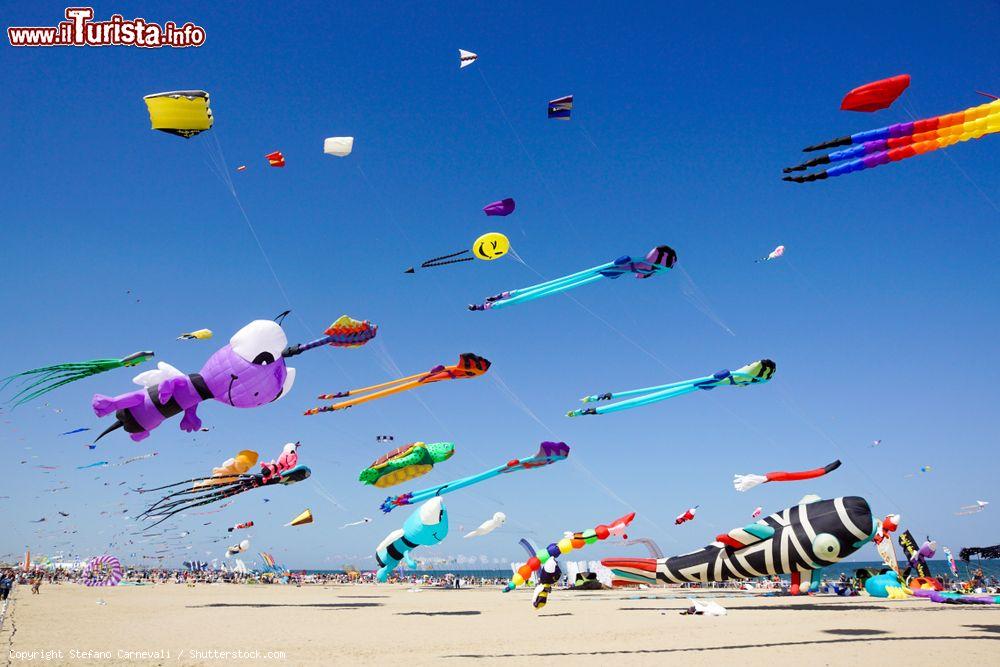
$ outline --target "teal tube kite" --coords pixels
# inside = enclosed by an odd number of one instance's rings
[[[585,403],[623,399],[617,402],[597,407],[581,408],[567,412],[568,418],[584,415],[597,415],[639,407],[700,390],[710,390],[720,386],[730,385],[735,386],[745,386],[767,382],[772,378],[776,368],[775,363],[768,359],[762,359],[734,371],[722,370],[712,375],[663,385],[612,393],[597,394],[584,397],[580,400]]]
[[[604,279],[616,279],[627,273],[633,273],[637,279],[646,279],[673,267],[677,259],[676,252],[668,246],[662,245],[654,248],[641,260],[635,260],[627,254],[613,261],[565,276],[534,285],[505,292],[489,297],[481,304],[471,304],[467,307],[472,311],[482,311],[500,308],[530,301],[562,292]]]

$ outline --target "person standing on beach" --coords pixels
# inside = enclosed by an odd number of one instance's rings
[[[12,572],[9,570],[0,571],[0,601],[5,601],[7,600],[12,587],[14,583],[14,578]]]
[[[42,579],[41,575],[36,575],[31,581],[31,590],[32,594],[36,595],[40,593],[40,586],[42,583]]]

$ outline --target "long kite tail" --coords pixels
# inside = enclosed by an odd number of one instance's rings
[[[134,366],[151,358],[154,353],[150,351],[141,351],[120,359],[102,359],[53,365],[29,370],[9,376],[0,380],[0,392],[15,381],[23,381],[28,383],[9,399],[16,407],[67,384],[101,373],[118,368]]]
[[[1000,131],[1000,99],[958,112],[906,123],[901,123],[851,135],[807,147],[806,152],[842,147],[848,147],[785,169],[786,174],[828,164],[837,164],[831,168],[800,176],[785,176],[783,180],[800,183],[821,180],[894,162]]]
[[[769,472],[763,475],[754,474],[740,475],[734,475],[733,485],[736,490],[741,492],[749,490],[761,484],[769,482],[777,482],[798,481],[817,478],[825,475],[835,470],[841,466],[841,460],[837,460],[823,467],[802,471],[777,471]]]
[[[472,261],[475,257],[467,257],[456,259],[454,259],[471,252],[468,250],[463,250],[457,252],[432,258],[421,263],[421,268],[428,268],[447,265],[467,261]]]

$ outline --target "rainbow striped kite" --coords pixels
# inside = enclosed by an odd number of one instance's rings
[[[836,139],[805,148],[803,152],[808,152],[846,146],[852,146],[784,169],[784,173],[804,171],[817,166],[837,163],[832,167],[801,176],[785,176],[782,180],[799,183],[826,179],[898,161],[972,139],[978,139],[986,135],[1000,132],[1000,99],[958,112],[912,122],[896,124]]]
[[[266,552],[258,552],[265,565],[265,571],[277,571],[275,561],[272,555]]]

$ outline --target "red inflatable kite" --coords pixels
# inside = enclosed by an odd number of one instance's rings
[[[910,78],[909,74],[904,74],[869,83],[851,90],[843,99],[841,105],[841,110],[865,112],[872,112],[889,107],[904,91],[909,86]]]

